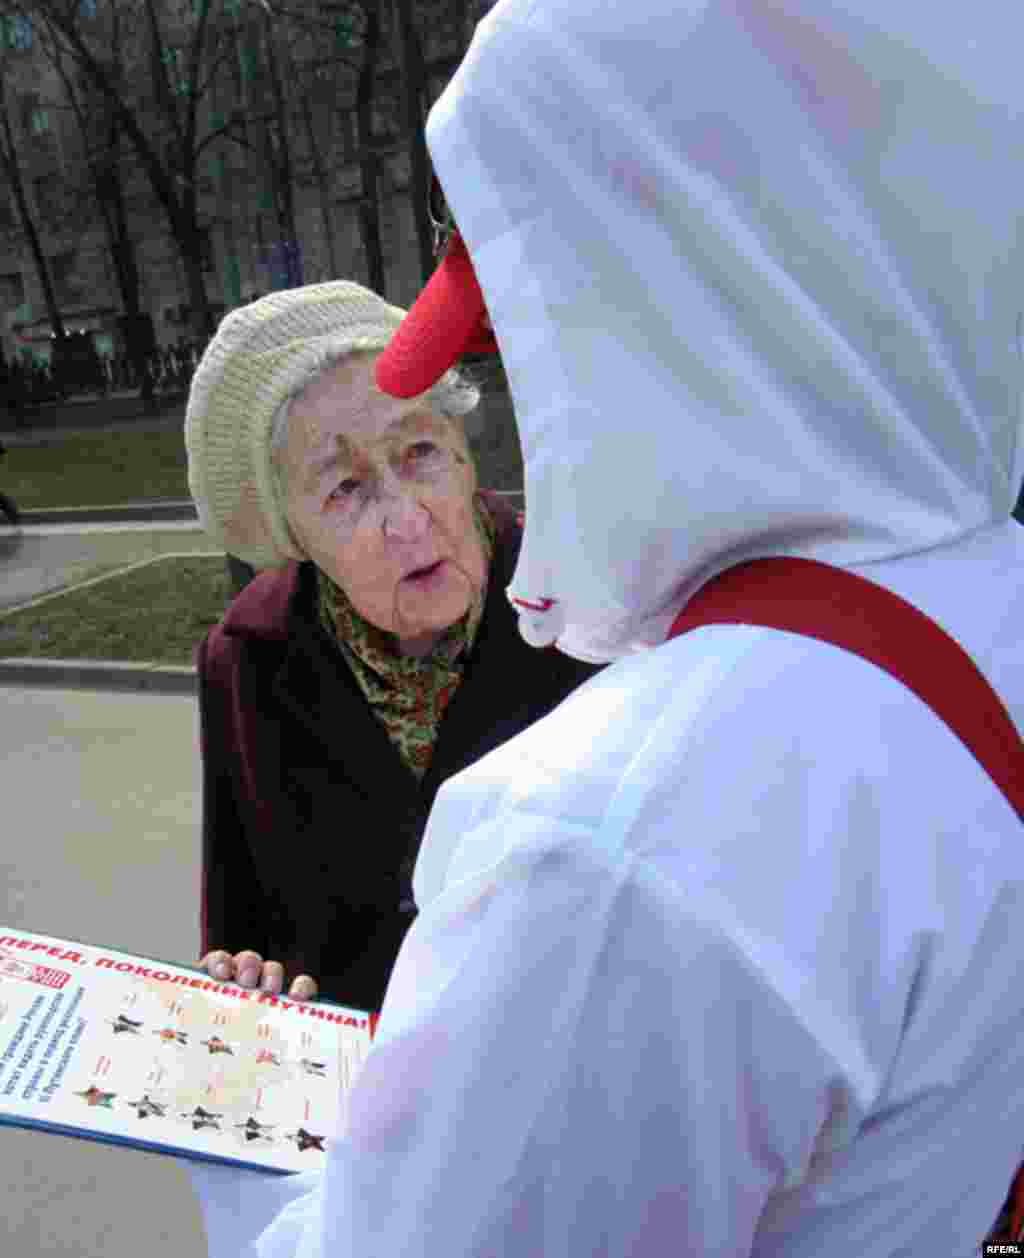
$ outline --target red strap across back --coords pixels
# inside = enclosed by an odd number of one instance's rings
[[[869,660],[899,680],[922,699],[966,745],[1024,822],[1024,744],[1003,704],[964,649],[924,613],[895,594],[851,572],[814,561],[792,558],[768,558],[748,562],[725,571],[702,588],[672,624],[670,638],[704,625],[729,623],[767,626],[827,641]],[[1024,1164],[1019,1169],[987,1243],[1024,1242]]]
[[[1002,702],[962,647],[923,612],[894,593],[844,569],[806,559],[778,557],[750,561],[728,569],[700,590],[672,624],[670,638],[704,625],[732,623],[771,627],[827,641],[869,660],[899,680],[923,700],[967,746],[1024,822],[1024,744]]]

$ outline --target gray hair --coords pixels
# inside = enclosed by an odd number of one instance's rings
[[[456,368],[451,368],[428,390],[417,398],[410,399],[424,404],[440,415],[453,420],[461,419],[476,408],[481,398],[481,390],[471,378]],[[322,361],[316,364],[309,373],[279,404],[272,417],[269,448],[278,480],[279,489],[283,492],[283,469],[279,457],[287,442],[289,413],[292,402],[326,371],[349,358],[376,352],[364,349],[350,349],[345,351],[325,354]]]

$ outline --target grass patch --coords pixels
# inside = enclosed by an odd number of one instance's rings
[[[221,618],[232,593],[223,557],[168,557],[99,581],[84,589],[71,589],[35,607],[0,615],[0,657],[22,657],[150,662],[167,665],[192,666],[194,649],[207,630]]]
[[[0,468],[0,483],[21,509],[106,505],[133,501],[189,498],[186,453],[182,428],[177,425],[167,430],[103,432],[60,437],[37,445],[10,446]]]

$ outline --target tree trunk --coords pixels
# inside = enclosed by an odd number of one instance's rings
[[[365,9],[367,22],[364,38],[364,58],[359,77],[356,97],[362,186],[362,195],[358,207],[358,221],[368,269],[368,286],[381,297],[386,299],[386,279],[381,242],[378,197],[378,181],[377,158],[373,151],[372,104],[377,59],[380,43],[380,27],[378,13],[369,4]]]
[[[204,340],[212,336],[215,330],[204,278],[204,249],[203,234],[198,221],[194,184],[189,183],[186,187],[179,212],[171,219],[173,236],[185,271],[189,294],[190,326],[195,336]]]
[[[241,299],[241,268],[238,250],[238,235],[234,217],[231,211],[234,201],[234,179],[230,164],[222,155],[221,175],[219,190],[222,205],[227,209],[221,221],[225,253],[225,268],[231,268],[231,282],[224,285],[224,303],[229,309],[237,306]]]
[[[193,325],[198,334],[213,334],[213,320],[205,290],[194,178],[196,161],[193,110],[184,132],[179,124],[161,55],[165,49],[154,0],[138,7],[149,28],[150,65],[164,119],[179,148],[177,159],[166,169],[162,154],[143,130],[140,119],[123,96],[108,62],[97,57],[87,44],[76,18],[77,6],[38,6],[39,19],[49,30],[59,35],[67,52],[103,97],[135,152],[162,207],[187,276]],[[204,30],[209,8],[203,7],[199,22]],[[119,46],[115,38],[115,53]]]
[[[0,124],[3,134],[0,143],[0,160],[14,195],[20,218],[38,274],[53,332],[58,339],[64,340],[66,333],[56,298],[49,269],[32,214],[26,197],[7,107],[5,85],[0,84]]]
[[[202,250],[198,228],[193,225],[190,233],[188,228],[182,228],[178,237],[179,251],[186,274],[189,296],[189,325],[194,335],[205,342],[215,333],[214,321],[206,291]]]
[[[163,114],[174,141],[172,158],[162,180],[152,180],[154,189],[163,204],[186,275],[189,294],[190,324],[195,334],[203,339],[213,335],[214,327],[204,280],[202,235],[198,219],[195,181],[196,159],[194,139],[194,104],[183,128],[178,116],[162,57],[167,49],[160,26],[155,0],[146,0],[145,9],[148,19],[151,68]],[[156,155],[133,118],[134,132],[129,131],[129,137],[142,139],[145,150],[138,148],[139,156],[147,167],[160,164]],[[200,20],[205,24],[207,11],[204,7]],[[121,101],[121,106],[127,113],[127,106]]]
[[[129,232],[122,188],[116,166],[112,166],[105,171],[98,173],[95,181],[116,273],[124,312],[131,324],[137,322],[142,314],[140,295],[140,278],[135,248]],[[126,348],[140,388],[140,398],[145,402],[147,410],[152,408],[154,396],[154,383],[147,358],[138,339],[132,336]]]
[[[190,177],[185,183],[179,212],[172,221],[173,234],[185,272],[189,296],[189,324],[195,336],[202,340],[212,337],[215,330],[213,317],[206,291],[204,272],[204,247],[203,234],[198,221],[195,186]],[[194,162],[189,176],[195,171]]]
[[[265,56],[273,93],[276,118],[276,142],[269,146],[272,150],[272,167],[275,178],[275,198],[280,239],[284,250],[289,287],[300,287],[303,282],[302,265],[295,214],[295,189],[286,103],[274,46],[271,14],[265,11],[263,25]]]
[[[408,133],[411,171],[411,200],[416,229],[423,282],[427,281],[434,270],[433,235],[426,204],[429,182],[429,164],[424,131],[423,100],[426,88],[426,72],[421,45],[412,19],[411,5],[404,0],[393,0],[396,58],[400,68]]]
[[[312,113],[307,93],[303,92],[301,96],[304,123],[306,127],[314,175],[318,185],[320,213],[328,259],[328,267],[331,279],[340,278],[336,253],[332,217],[330,207],[330,197],[329,182],[315,135]]]
[[[114,269],[123,312],[130,327],[136,325],[142,313],[140,297],[140,277],[134,244],[129,233],[123,189],[119,172],[120,156],[120,131],[108,105],[106,109],[107,135],[101,158],[97,159],[90,154],[89,171],[93,193],[100,211]],[[58,48],[54,46],[48,55],[61,78],[86,151],[90,150],[88,117]],[[131,336],[126,347],[128,356],[140,385],[140,395],[148,410],[152,408],[154,388],[145,353],[137,337]]]

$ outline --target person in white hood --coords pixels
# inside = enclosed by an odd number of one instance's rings
[[[945,6],[919,0],[500,0],[428,120],[429,151],[458,228],[447,258],[377,368],[382,389],[415,392],[488,314],[509,379],[524,455],[527,523],[511,590],[526,638],[588,661],[615,661],[541,721],[448,782],[438,794],[414,873],[418,917],[398,956],[376,1036],[324,1174],[275,1179],[219,1167],[197,1172],[213,1254],[267,1258],[644,1258],[697,1254],[848,1258],[977,1254],[1024,1150],[1024,833],[1012,796],[1024,780],[1024,531],[1010,516],[1024,473],[1024,14],[1004,0]],[[906,601],[968,655],[1003,715],[1001,785],[929,703],[891,672],[825,639],[754,624],[710,624],[666,641],[672,624],[719,575],[764,558],[825,565]],[[468,268],[480,283],[477,305],[457,306]]]

